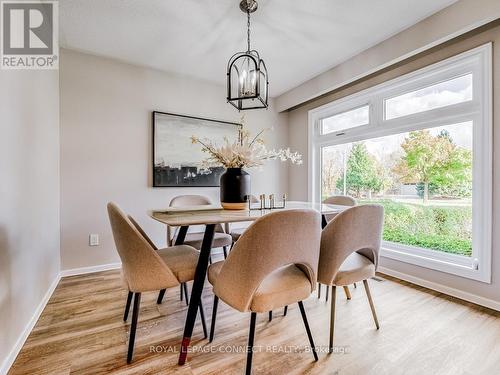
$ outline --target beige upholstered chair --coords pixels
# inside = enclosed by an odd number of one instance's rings
[[[356,200],[349,196],[339,195],[331,196],[322,201],[325,204],[349,206],[351,207],[356,205]],[[344,291],[347,299],[350,300],[351,296],[348,286],[344,286]],[[336,215],[324,215],[327,222],[331,221]],[[326,293],[325,298],[328,302],[329,292],[329,285],[326,288]],[[318,298],[322,297],[321,296],[321,284],[318,285]],[[356,288],[356,283],[354,283],[354,287]]]
[[[317,355],[302,301],[308,297],[315,288],[321,229],[321,215],[313,210],[290,210],[271,213],[257,220],[242,234],[225,261],[212,264],[208,270],[208,280],[213,286],[214,300],[210,341],[213,340],[217,308],[219,298],[232,307],[241,312],[251,312],[251,317],[247,357],[246,374],[251,373],[252,353],[255,328],[256,314],[283,307],[293,303],[298,303],[313,352],[316,361]]]
[[[355,206],[357,201],[353,198],[349,196],[339,195],[335,195],[337,196],[331,196],[327,198],[322,203],[336,205],[351,206]]]
[[[122,273],[124,284],[128,291],[127,300],[124,315],[124,321],[127,320],[131,302],[134,296],[134,303],[127,358],[129,364],[132,359],[140,302],[141,292],[155,291],[168,288],[193,280],[198,259],[198,251],[192,247],[187,245],[176,246],[157,250],[155,245],[138,224],[125,215],[114,203],[108,203],[107,208],[116,247],[122,263]],[[204,329],[205,338],[207,336],[203,308],[200,303],[200,313]]]
[[[232,238],[232,243],[231,247],[233,246],[235,242],[239,239],[242,234],[246,229],[247,228],[235,228],[230,231],[230,234]],[[250,195],[250,200],[252,204],[259,203],[260,203],[260,201],[256,196],[252,195]]]
[[[383,207],[379,205],[363,205],[350,208],[337,215],[323,230],[321,240],[320,260],[318,270],[318,281],[323,284],[332,286],[330,333],[329,347],[331,352],[333,348],[336,290],[336,286],[346,286],[355,282],[363,281],[377,330],[379,325],[367,280],[375,275],[378,264],[383,225]]]
[[[170,202],[170,207],[186,207],[212,205],[212,202],[206,197],[199,195],[182,195],[173,198]],[[226,233],[221,225],[217,225],[216,228],[213,241],[212,248],[223,248],[224,256],[226,259],[228,247],[232,245],[232,236]],[[187,233],[184,243],[200,250],[204,235],[204,232],[193,232],[191,233]],[[167,230],[167,236],[168,244],[171,245],[175,242],[176,235],[172,236],[170,227],[168,225]]]

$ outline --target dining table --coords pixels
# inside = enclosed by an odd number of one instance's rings
[[[212,205],[181,207],[174,207],[150,211],[149,215],[155,220],[168,226],[179,228],[175,241],[175,245],[182,245],[190,226],[205,225],[204,235],[196,268],[191,294],[178,361],[178,365],[183,365],[186,360],[194,326],[203,291],[216,225],[223,225],[227,226],[231,223],[246,222],[254,221],[273,212],[297,209],[312,209],[322,214],[322,227],[326,226],[328,220],[349,207],[345,206],[299,201],[287,201],[284,208],[262,209],[258,207],[250,207],[245,210],[228,210],[216,205]]]

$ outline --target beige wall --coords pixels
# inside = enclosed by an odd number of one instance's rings
[[[12,71],[0,70],[0,338],[0,373],[4,372],[10,363],[4,362],[13,349],[59,273],[59,104],[58,71]]]
[[[500,134],[497,130],[500,126],[500,116],[495,116],[495,112],[500,106],[500,26],[490,28],[476,35],[464,37],[440,47],[435,48],[423,56],[418,57],[387,71],[344,89],[336,92],[289,112],[289,145],[307,157],[308,143],[308,120],[307,116],[309,110],[337,99],[420,68],[491,41],[493,45],[494,107],[494,123],[493,140],[494,148],[493,205],[493,233],[492,284],[487,284],[447,274],[384,258],[381,261],[381,266],[412,276],[496,301],[500,303],[500,233],[497,229],[500,222],[500,174],[498,170],[500,163]],[[308,198],[307,169],[290,170],[289,177],[289,190],[292,199],[300,200]]]
[[[216,201],[218,197],[218,188],[151,188],[151,111],[156,110],[239,122],[240,114],[225,101],[225,87],[149,69],[128,65],[111,60],[62,49],[60,69],[61,79],[61,254],[62,270],[119,262],[112,239],[105,207],[107,202],[112,200],[136,217],[159,245],[165,244],[165,233],[163,227],[146,216],[146,210],[166,207],[173,196],[180,194],[204,194]],[[249,129],[260,129],[273,126],[275,131],[268,133],[269,144],[272,148],[287,145],[287,114],[277,114],[272,103],[270,110],[248,111],[246,116]],[[278,162],[270,162],[263,171],[251,171],[253,193],[287,193],[287,166]],[[97,247],[88,247],[88,233],[99,233],[101,238],[101,245]]]
[[[321,74],[279,96],[276,100],[277,111],[283,111],[299,105],[352,82],[400,61],[488,23],[500,17],[500,0],[460,0],[388,39]]]

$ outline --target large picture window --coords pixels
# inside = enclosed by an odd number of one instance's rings
[[[492,177],[491,102],[491,45],[485,45],[423,69],[313,110],[309,112],[310,166],[309,194],[312,200],[319,201],[333,195],[349,195],[355,197],[359,204],[376,203],[384,206],[385,218],[382,256],[490,283],[491,263],[491,203]]]

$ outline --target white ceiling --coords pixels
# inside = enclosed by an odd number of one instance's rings
[[[246,48],[246,15],[239,10],[239,0],[60,0],[60,46],[118,59],[131,63],[195,77],[225,85],[227,61],[232,54]],[[258,50],[268,67],[271,96],[277,96],[408,27],[451,4],[457,0],[259,0],[259,9],[252,16],[252,47]]]

